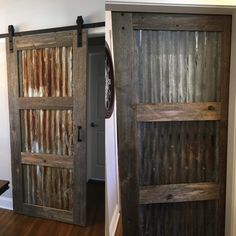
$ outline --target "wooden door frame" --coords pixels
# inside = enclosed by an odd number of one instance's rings
[[[137,208],[139,196],[139,190],[137,186],[137,180],[138,170],[136,164],[138,152],[137,154],[134,146],[137,141],[135,138],[135,122],[131,123],[127,117],[134,121],[134,115],[131,108],[125,110],[125,107],[130,107],[136,103],[135,95],[130,92],[127,87],[135,86],[134,81],[134,66],[125,55],[129,55],[133,56],[132,48],[134,47],[128,38],[128,37],[132,37],[133,24],[132,23],[132,13],[128,12],[118,12],[113,15],[113,30],[115,37],[119,38],[119,44],[114,39],[114,54],[116,55],[115,59],[116,79],[117,101],[117,108],[119,133],[118,137],[121,142],[119,142],[119,166],[121,183],[121,196],[123,220],[123,224],[125,235],[139,235],[138,229],[139,225]],[[224,79],[223,81],[227,81],[229,77],[229,71],[226,65],[229,65],[230,59],[230,52],[226,45],[230,45],[230,32],[231,26],[226,19],[226,23],[208,26],[204,22],[201,26],[208,31],[214,31],[214,30],[223,32],[223,39],[222,41],[227,43],[222,44],[222,70],[221,75]],[[221,110],[222,114],[222,118],[219,125],[224,129],[220,136],[227,137],[228,102],[228,83],[226,82],[220,93],[224,95],[222,101],[223,105]],[[219,202],[221,211],[219,215],[224,216],[225,192],[225,187],[226,171],[226,160],[220,162],[221,167],[220,174],[222,177],[220,180],[220,192],[221,198]],[[142,23],[146,28],[159,29],[164,27],[156,20],[156,24],[153,28],[149,22],[137,22],[137,18],[133,26],[136,28],[141,28]],[[227,141],[225,138],[221,138],[221,143],[222,141],[225,147],[221,149],[220,156],[227,153]],[[224,234],[224,222],[220,221],[218,223],[219,236]],[[164,18],[165,24],[168,24],[171,29],[177,29],[176,27],[182,27],[181,24],[176,25],[176,23],[166,22]],[[199,27],[193,24],[189,24],[186,29],[196,29]],[[122,53],[119,47],[120,42],[123,47]],[[126,93],[130,95],[128,99],[124,99]],[[132,144],[128,144],[130,140],[132,140]],[[119,13],[122,17],[118,17]],[[127,133],[129,134],[127,138]]]
[[[13,198],[13,208],[15,212],[22,213],[34,216],[44,217],[61,221],[78,224],[84,226],[86,225],[86,173],[87,165],[86,148],[87,140],[86,127],[87,123],[86,94],[87,90],[86,86],[87,70],[87,31],[83,31],[82,36],[82,47],[77,47],[77,31],[61,32],[38,35],[14,37],[14,52],[10,52],[9,47],[9,40],[6,41],[8,76],[9,111],[10,115],[10,136],[11,140],[12,172]],[[74,141],[73,166],[77,166],[77,171],[73,171],[73,199],[77,199],[74,203],[72,213],[65,211],[51,208],[47,209],[43,207],[25,204],[23,200],[23,194],[21,160],[21,143],[20,116],[20,109],[53,109],[58,109],[73,108],[73,137]],[[25,48],[29,49],[36,48],[51,47],[54,46],[73,46],[73,97],[68,97],[46,98],[35,98],[19,97],[18,65],[17,56],[17,51]],[[78,134],[78,126],[82,126],[80,138],[83,142],[77,142]]]

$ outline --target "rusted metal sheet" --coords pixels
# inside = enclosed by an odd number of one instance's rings
[[[23,165],[24,191],[24,203],[47,207],[54,208],[71,211],[73,202],[72,201],[72,191],[73,173],[72,169],[64,168],[54,168],[36,165]]]
[[[72,47],[51,47],[53,48],[33,49],[22,50],[18,52],[19,69],[20,91],[20,95],[23,97],[59,97],[72,96]]]
[[[39,153],[63,155],[72,155],[73,135],[72,110],[21,110],[21,119],[22,141],[22,152]]]

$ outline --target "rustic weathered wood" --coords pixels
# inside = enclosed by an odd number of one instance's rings
[[[72,40],[73,31],[68,31],[66,32],[62,32],[48,33],[37,35],[33,35],[17,37],[14,39],[15,45],[14,45],[17,50],[26,49],[35,49],[49,47],[56,47],[71,46],[72,44],[73,38]]]
[[[24,213],[31,216],[41,217],[49,219],[56,220],[68,223],[73,223],[73,216],[71,211],[67,211],[63,210],[50,208],[46,207],[33,205],[25,204],[23,206]],[[21,213],[20,211],[19,213]]]
[[[121,199],[123,210],[123,235],[186,235],[190,236],[199,235],[224,235],[225,184],[227,140],[227,126],[230,38],[231,16],[141,13],[123,13],[115,12],[112,16],[113,23],[114,53],[117,102],[119,145],[119,161],[121,188]],[[135,197],[142,199],[145,194],[145,201],[139,207]],[[169,204],[166,198],[179,198]],[[163,193],[173,191],[174,196]],[[148,194],[142,193],[148,187]],[[186,186],[193,188],[187,191]],[[137,218],[137,207],[140,214]],[[140,225],[140,232],[136,231]],[[169,186],[176,187],[170,190]],[[202,195],[195,193],[201,191]],[[125,17],[127,22],[122,22]],[[202,183],[201,188],[197,183]],[[138,129],[132,129],[133,125]],[[177,191],[183,191],[182,195]]]
[[[5,191],[9,189],[9,181],[1,180],[0,181],[0,195],[5,192]]]
[[[36,165],[45,166],[55,167],[68,168],[72,168],[73,166],[73,157],[69,156],[61,156],[50,154],[41,154],[25,153],[21,153],[22,160],[22,164]]]
[[[54,110],[61,109],[72,109],[73,107],[73,98],[67,97],[53,97],[47,98],[49,97],[35,98],[37,97],[31,98],[25,98],[25,97],[18,98],[18,101],[17,101],[19,109],[56,109]]]
[[[80,48],[77,47],[77,33],[74,33],[73,48],[73,74],[79,76],[74,76],[74,85],[73,92],[74,98],[73,103],[74,107],[73,112],[73,116],[74,124],[73,128],[74,148],[74,166],[78,168],[74,173],[73,179],[74,183],[73,194],[73,199],[80,199],[74,203],[73,213],[74,217],[74,223],[86,226],[86,196],[87,166],[86,150],[87,146],[87,134],[86,130],[87,122],[86,116],[87,112],[86,105],[86,98],[87,94],[86,92],[87,64],[87,31],[83,31],[82,38],[82,47]],[[81,142],[78,142],[78,132],[80,132],[80,136]]]
[[[216,214],[220,216],[217,219],[217,224],[219,235],[224,235],[225,231],[225,218],[226,186],[226,182],[227,152],[228,118],[229,91],[229,77],[230,69],[229,64],[230,66],[231,42],[231,34],[232,20],[232,16],[227,16],[227,23],[222,33],[222,53],[221,58],[222,56],[221,67],[221,78],[220,84],[218,89],[219,89],[221,96],[221,101],[222,105],[221,108],[222,118],[219,124],[219,132],[218,136],[219,148],[219,165],[217,166],[219,175],[219,179],[218,179],[220,187],[220,197],[218,207]]]
[[[19,111],[17,106],[16,99],[18,96],[19,90],[17,65],[17,53],[16,49],[13,54],[9,52],[9,43],[7,39],[6,42],[7,62],[8,84],[9,110],[10,128],[11,150],[11,159],[12,177],[13,199],[14,199],[13,203],[13,207],[15,211],[22,211],[23,194],[22,185],[22,175],[20,159],[21,146],[20,145],[21,141],[20,128],[20,118]]]
[[[20,37],[14,37],[14,53],[10,53],[7,45],[9,88],[9,96],[12,149],[14,210],[21,213],[51,218],[82,225],[86,223],[86,155],[84,151],[86,147],[86,135],[83,136],[83,148],[78,147],[77,140],[78,131],[77,126],[82,124],[84,135],[86,131],[86,62],[87,34],[84,32],[82,49],[77,48],[77,31]]]
[[[139,199],[139,203],[142,204],[165,203],[176,202],[199,201],[214,200],[215,200],[219,198],[219,185],[215,183],[212,183],[206,182],[204,183],[179,184],[177,184],[161,185],[140,187]]]
[[[171,14],[139,13],[133,13],[133,29],[163,30],[190,31],[190,30],[195,31],[224,31],[228,26],[228,21],[230,18],[230,16],[227,16],[220,18],[214,15],[200,15],[202,16],[191,14]]]
[[[139,231],[138,202],[138,172],[137,159],[138,161],[136,146],[136,132],[135,113],[131,106],[137,103],[134,89],[135,83],[133,71],[134,71],[133,65],[134,47],[132,37],[133,33],[132,28],[132,13],[113,13],[112,18],[114,39],[114,51],[115,59],[114,57],[115,69],[115,80],[117,103],[117,115],[119,131],[118,133],[119,147],[119,172],[120,178],[121,200],[121,206],[122,216],[124,217],[123,226],[123,232],[124,236],[128,236],[139,235]]]
[[[166,121],[183,121],[206,120],[220,120],[221,118],[220,111],[221,113],[220,104],[221,103],[212,102],[208,103],[186,103],[180,104],[182,103],[166,104],[137,104],[134,109],[136,110],[137,116],[137,121],[142,122]]]

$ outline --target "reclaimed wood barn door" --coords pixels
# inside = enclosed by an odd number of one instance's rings
[[[224,236],[226,169],[229,72],[231,16],[140,13],[130,13],[114,12],[112,16],[113,26],[115,74],[116,84],[118,127],[119,163],[123,226],[124,236],[130,235],[161,236]]]
[[[86,225],[86,83],[87,49],[87,31],[82,32],[82,47],[77,47],[77,31],[72,31],[18,37],[14,37],[13,52],[9,51],[9,43],[7,42],[8,83],[9,93],[10,121],[12,162],[13,194],[14,210],[19,213],[42,217],[82,225]]]

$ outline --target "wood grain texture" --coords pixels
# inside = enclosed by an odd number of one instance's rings
[[[21,37],[14,37],[14,53],[10,53],[7,45],[9,88],[9,98],[12,148],[14,211],[21,213],[53,218],[68,221],[78,224],[85,225],[86,219],[86,153],[77,145],[77,127],[80,123],[83,127],[84,138],[82,146],[86,148],[86,62],[87,36],[84,32],[82,49],[77,48],[77,32],[73,31]],[[21,152],[27,152],[23,157],[23,164],[22,161]],[[71,156],[70,162],[66,156]]]
[[[14,201],[13,202],[13,206],[14,210],[18,211],[22,211],[23,194],[22,183],[22,176],[20,156],[21,148],[20,122],[20,113],[17,105],[16,98],[18,97],[19,89],[17,65],[17,53],[15,49],[14,53],[9,53],[9,43],[7,39],[6,41],[7,62],[8,84],[8,89],[9,111],[10,126],[11,158],[12,179],[13,197]]]
[[[132,105],[137,103],[136,99],[135,90],[131,89],[135,86],[133,62],[134,52],[134,48],[133,41],[128,39],[132,39],[133,32],[132,29],[132,13],[113,13],[112,16],[114,40],[114,54],[115,56],[114,61],[116,70],[115,71],[115,80],[117,104],[117,118],[119,130],[118,132],[119,158],[119,164],[120,186],[121,192],[121,209],[123,217],[123,235],[128,236],[139,235],[139,228],[138,203],[138,194],[139,190],[138,181],[138,172],[136,142],[136,129],[135,114],[132,108]]]
[[[164,103],[156,104],[137,104],[134,109],[135,109],[137,114],[137,118],[136,118],[138,122],[143,122],[166,121],[177,121],[212,120],[220,120],[221,118],[220,111],[221,113],[220,103],[212,102],[207,103],[184,103],[162,104]]]
[[[56,47],[71,46],[72,44],[73,38],[72,40],[73,31],[69,31],[65,32],[62,32],[48,33],[36,35],[32,35],[17,37],[14,40],[16,50],[32,49],[47,48],[52,47]]]
[[[24,98],[20,97],[22,98],[18,98],[17,102],[19,109],[69,109],[73,108],[73,98],[69,97],[62,97],[64,98],[54,97],[47,98],[45,97],[39,98],[33,97],[35,98]]]
[[[225,182],[227,152],[227,124],[230,40],[231,16],[141,13],[121,13],[117,12],[112,15],[113,19],[114,57],[116,72],[117,103],[118,121],[121,190],[121,198],[122,204],[125,208],[122,213],[124,235],[153,235],[196,236],[202,235],[213,236],[224,236]],[[201,182],[214,182],[218,186],[209,190],[210,200],[199,199],[195,201],[161,204],[163,203],[140,204],[139,209],[139,215],[137,218],[136,211],[138,204],[135,199],[140,193],[135,191],[151,185],[155,188],[160,187],[154,185],[195,184]],[[206,104],[193,109],[189,109],[193,103]],[[188,103],[186,107],[176,108],[179,103]],[[214,106],[205,107],[207,103],[218,104],[216,110]],[[141,224],[141,231],[136,230]],[[125,16],[127,21],[121,21]],[[167,120],[156,122],[163,118]],[[132,159],[132,165],[128,161]],[[202,114],[207,107],[206,113]],[[179,110],[184,112],[180,115]]]
[[[9,181],[4,180],[0,180],[0,195],[4,193],[5,191],[9,189]]]
[[[22,160],[22,164],[35,165],[43,166],[56,167],[69,168],[73,168],[73,158],[70,156],[61,156],[50,154],[41,154],[25,153],[21,153]]]
[[[227,23],[222,34],[222,52],[221,75],[221,82],[218,89],[220,90],[222,107],[221,108],[222,118],[219,124],[219,142],[220,144],[219,149],[220,157],[219,162],[219,166],[217,166],[219,172],[220,196],[219,202],[218,204],[217,215],[220,215],[217,219],[217,224],[219,235],[224,235],[225,227],[225,220],[221,220],[225,218],[226,191],[226,187],[227,159],[227,149],[228,127],[228,115],[229,93],[229,79],[230,67],[231,41],[231,34],[232,20],[232,16],[228,16]]]
[[[4,209],[0,209],[0,235],[9,236],[40,236],[44,235],[57,236],[79,236],[77,235],[86,236],[105,236],[105,187],[104,183],[90,183],[89,181],[88,186],[88,223],[87,227],[82,227],[72,224],[64,223],[52,220],[53,219],[44,219],[36,217],[32,217],[20,214],[17,214],[12,211],[9,211]]]
[[[151,30],[169,30],[182,31],[180,30],[187,31],[224,31],[228,26],[228,20],[230,20],[230,16],[221,17],[213,15],[202,15],[200,16],[192,14],[171,14],[139,13],[133,13],[133,28],[136,29],[142,29],[142,30],[146,29]]]
[[[219,198],[219,185],[215,183],[210,183],[207,182],[203,183],[180,184],[161,185],[140,187],[139,199],[139,203],[142,204],[163,203],[178,202],[198,201],[215,200]]]
[[[87,104],[86,100],[87,94],[87,46],[88,48],[87,41],[88,34],[86,30],[83,30],[82,37],[82,47],[78,48],[77,45],[77,34],[78,33],[74,32],[73,46],[73,79],[74,83],[73,92],[74,96],[73,105],[73,122],[74,120],[73,129],[74,151],[74,166],[77,167],[77,171],[74,172],[73,180],[74,184],[73,189],[73,199],[78,199],[74,204],[73,212],[74,218],[74,223],[76,223],[85,226],[86,224],[86,211],[87,207],[86,200],[86,192],[87,170],[87,155],[86,151],[87,147]],[[81,142],[77,142],[78,138],[78,130],[79,126],[81,127],[80,134]]]

